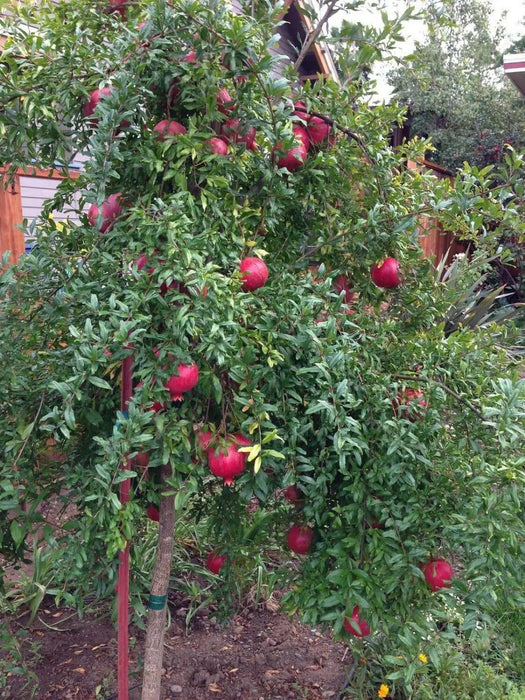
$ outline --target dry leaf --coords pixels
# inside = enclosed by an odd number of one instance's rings
[[[269,669],[265,671],[265,675],[276,675],[280,674],[281,671],[277,669]]]
[[[221,692],[220,688],[214,683],[210,684],[208,689],[210,692],[219,693]]]
[[[83,674],[85,673],[85,669],[81,667],[77,668],[75,668],[74,671],[79,673]]]
[[[240,669],[236,668],[232,668],[234,669],[230,669],[229,672],[230,673],[235,673]]]

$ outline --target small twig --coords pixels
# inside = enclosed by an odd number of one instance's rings
[[[41,411],[46,395],[45,390],[42,394],[39,406],[35,415],[33,422],[33,427],[24,440],[20,449],[14,461],[13,466],[14,470],[17,466],[17,463],[22,454],[33,431],[34,425],[37,421]]]

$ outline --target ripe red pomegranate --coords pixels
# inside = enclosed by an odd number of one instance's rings
[[[211,431],[203,431],[199,429],[196,432],[196,440],[199,447],[203,451],[207,450],[213,438],[213,435]]]
[[[364,637],[370,635],[370,628],[368,622],[360,617],[360,611],[358,606],[354,606],[351,617],[351,621],[345,618],[344,623],[345,630],[352,635],[358,637]],[[356,626],[355,628],[352,624],[352,621]]]
[[[218,574],[221,568],[226,564],[227,560],[227,555],[221,555],[215,552],[211,552],[207,555],[206,562],[206,566],[213,574]]]
[[[151,408],[150,408],[146,410],[151,410],[155,412],[155,413],[163,411],[167,409],[167,404],[164,402],[154,401],[152,404]],[[139,390],[142,388],[143,384],[142,382],[138,382],[135,389]]]
[[[247,453],[238,452],[238,448],[241,443],[239,441],[239,436],[234,436],[229,439],[229,443],[224,447],[216,447],[212,445],[208,446],[207,455],[208,465],[210,470],[215,476],[222,477],[224,481],[224,485],[232,486],[234,482],[234,477],[239,475],[245,470]]]
[[[303,526],[299,524],[294,524],[289,530],[287,534],[287,542],[290,549],[296,553],[301,554],[305,554],[309,552],[313,541],[313,530],[308,526]]]
[[[317,116],[309,115],[307,120],[307,124],[306,128],[309,139],[311,143],[318,145],[329,138],[332,129],[331,124],[321,117]]]
[[[299,490],[296,485],[290,485],[284,489],[282,497],[297,507],[304,505],[304,500],[302,494]]]
[[[454,576],[454,572],[452,566],[445,559],[436,559],[428,561],[425,565],[423,571],[425,579],[432,591],[436,591],[442,588],[451,588],[451,581]]]
[[[102,233],[106,232],[113,224],[116,219],[120,214],[122,210],[120,199],[123,193],[119,192],[109,196],[102,204],[102,222],[100,225],[98,230]],[[96,226],[99,215],[99,209],[96,204],[92,204],[89,209],[87,215],[89,223],[93,226]]]
[[[122,21],[126,21],[126,9],[128,4],[128,0],[109,0],[108,4],[105,11],[108,15],[109,14],[115,13],[120,15]]]
[[[230,143],[244,143],[249,150],[255,151],[257,147],[255,142],[256,134],[255,128],[251,126],[242,125],[239,119],[228,119],[223,124],[221,130],[222,135],[225,140]]]
[[[399,273],[399,263],[397,259],[393,258],[388,258],[378,265],[373,263],[370,273],[372,280],[378,287],[385,288],[395,288],[401,284],[401,279]]]
[[[239,433],[237,433],[232,436],[237,444],[243,447],[250,446],[252,443],[251,439]]]
[[[399,391],[396,400],[395,398],[392,402],[393,409],[396,417],[400,415],[409,419],[410,420],[421,419],[424,415],[423,411],[428,407],[428,402],[424,399],[424,395],[421,391],[409,388],[405,388],[403,391]],[[422,410],[417,409],[419,405]],[[405,409],[401,408],[404,406],[408,408]]]
[[[242,285],[242,290],[246,292],[249,291],[253,291],[265,285],[268,279],[268,269],[264,261],[259,258],[251,257],[247,257],[240,261],[240,268],[243,280]]]
[[[192,50],[181,58],[180,61],[183,62],[194,63],[198,63],[196,56],[196,51]]]
[[[345,303],[349,304],[353,302],[356,297],[355,293],[351,292],[351,288],[350,279],[345,275],[340,275],[334,279],[333,285],[335,290],[339,293],[344,293],[344,297]]]
[[[296,125],[292,129],[297,145],[288,150],[285,154],[279,157],[277,163],[279,168],[284,168],[291,172],[302,166],[307,157],[309,146],[309,140],[307,131],[302,126]],[[279,150],[280,146],[278,143],[276,150]]]
[[[226,88],[220,88],[217,94],[216,101],[218,110],[224,114],[231,114],[233,111],[235,106],[232,98]]]
[[[228,154],[228,146],[226,142],[223,138],[217,137],[212,137],[204,142],[208,149],[210,151],[215,154],[224,156]]]
[[[177,369],[177,374],[170,376],[165,385],[169,392],[172,401],[181,401],[183,398],[182,394],[194,388],[198,381],[199,377],[199,373],[198,366],[194,363],[187,365],[183,363],[179,363]]]
[[[146,513],[149,519],[150,519],[156,522],[160,522],[159,521],[160,514],[158,508],[153,504],[149,504],[146,509]]]
[[[93,114],[98,104],[102,98],[111,96],[111,87],[107,86],[99,89],[96,89],[90,93],[89,100],[84,104],[83,109],[84,116],[89,117]],[[98,123],[98,119],[94,119],[90,122],[94,124]]]
[[[305,103],[301,101],[295,101],[294,106],[293,115],[298,117],[306,122],[308,118],[307,108]]]
[[[135,266],[136,264],[137,271],[141,271],[143,269],[148,265],[149,259],[146,254],[142,253],[135,261]],[[155,267],[149,267],[146,271],[149,276],[155,272]]]
[[[153,131],[157,134],[157,139],[160,141],[164,141],[170,137],[175,137],[181,134],[185,134],[187,131],[185,127],[177,121],[171,120],[162,120],[153,127]]]

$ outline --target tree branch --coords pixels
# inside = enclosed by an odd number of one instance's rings
[[[340,8],[334,8],[338,0],[330,0],[325,13],[316,26],[310,33],[302,47],[297,59],[294,64],[295,71],[298,71],[308,52],[317,39],[323,27],[334,14],[339,11]]]

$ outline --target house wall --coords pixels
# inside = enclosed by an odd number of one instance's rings
[[[44,202],[54,196],[60,183],[60,179],[25,175],[20,175],[19,179],[20,183],[20,192],[22,212],[23,218],[28,220],[28,223],[32,221],[38,217],[43,207]],[[68,219],[78,224],[80,221],[77,211],[66,211],[64,212],[55,212],[53,215],[56,220],[63,220]],[[78,203],[79,194],[74,198]]]

